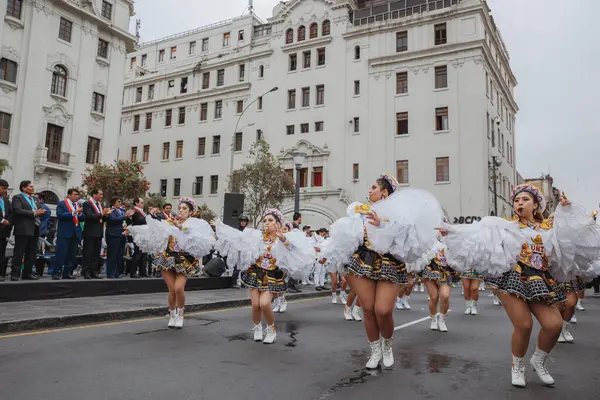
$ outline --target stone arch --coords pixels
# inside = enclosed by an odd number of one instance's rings
[[[312,215],[317,216],[325,221],[329,225],[330,225],[342,216],[332,210],[320,204],[312,203],[300,203],[300,213],[304,213]],[[287,220],[291,220],[292,216],[294,212],[294,202],[289,202],[291,203],[284,204],[281,211]]]
[[[58,201],[60,200],[58,195],[53,191],[49,190],[44,190],[38,193],[43,195],[45,200],[45,203],[49,205],[57,205]]]

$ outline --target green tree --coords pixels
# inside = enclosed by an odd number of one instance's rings
[[[244,209],[255,226],[262,217],[267,208],[279,208],[285,196],[294,193],[294,185],[293,181],[285,172],[281,167],[278,160],[269,150],[269,146],[266,141],[262,140],[256,142],[251,149],[249,157],[250,161],[232,173],[230,181],[230,189],[234,192],[245,194],[245,205]]]
[[[0,159],[0,176],[2,176],[5,171],[10,167],[8,160],[4,159]]]
[[[148,208],[148,209],[155,208],[162,209],[163,205],[167,203],[164,197],[162,197],[160,193],[150,193],[144,198],[145,204]]]
[[[205,203],[198,207],[198,213],[200,214],[200,218],[201,218],[210,223],[210,222],[216,218],[216,213],[211,210],[206,203]]]
[[[97,164],[86,169],[82,177],[82,184],[89,192],[93,189],[99,189],[103,191],[106,198],[119,197],[125,201],[129,202],[136,197],[143,196],[149,189],[150,183],[143,174],[143,168],[141,162],[134,162],[121,160],[113,164]]]

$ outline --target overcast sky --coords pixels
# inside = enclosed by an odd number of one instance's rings
[[[520,108],[516,124],[516,153],[517,169],[526,179],[550,172],[555,179],[554,185],[565,191],[572,200],[590,208],[597,208],[600,201],[600,114],[593,96],[600,96],[600,80],[596,72],[600,71],[600,23],[596,20],[600,12],[600,0],[487,0],[510,54],[512,69],[519,83],[515,97]],[[212,2],[208,0],[137,0],[135,4],[136,17],[142,20],[141,41],[148,41],[241,15],[249,0],[221,0]],[[278,0],[254,0],[255,13],[264,19],[269,17]],[[593,118],[599,119],[595,124]]]

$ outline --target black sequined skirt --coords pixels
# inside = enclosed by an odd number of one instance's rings
[[[433,261],[424,268],[421,274],[421,278],[436,281],[440,285],[450,285],[460,280],[460,278],[452,268],[445,266],[439,264]]]
[[[515,295],[529,302],[538,301],[550,304],[560,303],[566,301],[565,294],[558,283],[547,270],[539,270],[528,266],[519,262],[510,270],[498,277],[491,277],[483,279],[487,286],[502,293],[506,293]]]
[[[344,266],[346,273],[354,276],[367,278],[376,281],[390,281],[399,284],[408,284],[408,275],[405,264],[395,258],[390,254],[382,255],[362,245],[353,255],[349,263]]]
[[[561,282],[560,281],[559,286],[565,293],[574,292],[584,291],[586,288],[586,283],[580,278],[578,277],[574,280],[573,280],[566,282]]]
[[[261,291],[266,291],[274,293],[281,293],[286,292],[287,288],[285,281],[285,275],[283,271],[278,268],[271,270],[267,270],[252,264],[246,271],[242,271],[240,276],[242,281],[247,287],[260,290]]]

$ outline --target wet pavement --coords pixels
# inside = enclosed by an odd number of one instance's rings
[[[368,371],[363,368],[369,354],[362,323],[343,321],[342,305],[332,305],[329,299],[308,299],[289,304],[287,313],[277,315],[278,342],[270,346],[253,342],[248,308],[189,313],[182,331],[167,330],[165,318],[151,318],[80,327],[31,334],[0,336],[0,391],[2,398],[54,400],[76,396],[84,400],[115,399],[150,399],[257,400],[284,399],[288,400],[355,399],[478,399],[598,399],[600,394],[600,345],[597,340],[600,329],[600,299],[590,298],[584,301],[587,311],[577,313],[579,322],[574,328],[575,344],[559,344],[552,354],[554,361],[547,366],[558,383],[554,388],[542,387],[533,372],[528,369],[528,387],[522,390],[510,386],[510,324],[502,308],[494,307],[489,292],[482,292],[478,316],[463,316],[463,302],[458,287],[452,294],[452,311],[448,318],[449,333],[431,332],[427,320],[398,330],[394,344],[395,364],[391,369]],[[414,293],[411,300],[412,311],[395,311],[395,326],[408,324],[426,316],[427,293]],[[529,357],[536,345],[533,337]]]

